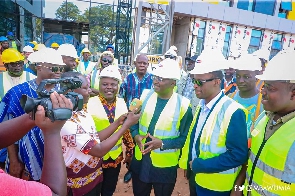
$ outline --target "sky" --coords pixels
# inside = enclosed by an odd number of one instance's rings
[[[46,18],[55,18],[55,13],[59,6],[62,4],[63,0],[45,0],[45,4],[44,11],[43,9]],[[89,8],[90,5],[89,0],[67,0],[68,2],[72,2],[76,5],[77,5],[81,12],[83,13],[85,9]],[[98,2],[99,3],[104,3],[113,5],[113,1],[116,3],[114,4],[116,4],[118,0],[97,0],[91,0],[92,4],[92,6],[96,6]],[[87,2],[82,2],[85,1]]]

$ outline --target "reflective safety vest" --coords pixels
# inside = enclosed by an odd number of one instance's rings
[[[80,61],[79,65],[77,67],[77,71],[84,75],[87,75],[91,73],[94,69],[96,64],[93,62],[89,61],[87,68],[86,70],[85,68],[84,61]]]
[[[190,101],[186,98],[176,93],[173,93],[160,115],[153,131],[153,136],[162,139],[171,139],[175,138],[179,136],[179,128],[181,120],[187,111],[189,106]],[[155,110],[155,106],[157,101],[157,95],[154,91],[149,89],[145,89],[141,95],[142,107],[142,114],[139,121],[139,135],[145,135],[148,133],[148,129]],[[150,152],[151,161],[153,166],[161,168],[170,167],[178,165],[178,162],[180,153],[180,149],[170,149],[164,150],[156,149]],[[142,154],[137,144],[135,147],[135,156],[136,160],[142,160]],[[145,143],[145,139],[141,142]]]
[[[17,46],[16,41],[11,41],[11,48],[13,48],[17,50],[18,50]]]
[[[109,120],[106,113],[104,108],[98,96],[97,96],[90,98],[90,99],[87,106],[88,110],[88,111],[92,116],[95,123],[96,129],[98,132],[101,131],[106,128],[110,125]],[[116,144],[103,158],[105,160],[112,158],[114,161],[122,152],[122,137],[121,137]],[[118,119],[120,116],[128,112],[128,110],[125,102],[124,99],[120,98],[116,98],[115,118],[114,120]],[[116,130],[120,129],[121,125],[120,127]]]
[[[90,88],[93,88],[99,90],[99,80],[100,70],[95,68],[94,69],[91,74],[90,83]]]
[[[222,95],[223,96],[216,104],[203,127],[202,133],[200,137],[200,153],[198,158],[204,159],[208,159],[219,156],[227,151],[226,146],[226,136],[228,127],[232,116],[234,112],[238,109],[242,109],[247,117],[247,110],[242,106],[233,100],[226,96]],[[234,168],[222,172],[216,173],[198,173],[195,177],[195,181],[198,185],[210,190],[217,191],[228,191],[232,190],[234,183],[236,178],[239,173],[241,166]],[[182,150],[182,156],[179,162],[180,167],[187,170],[188,160],[188,156],[190,149],[192,146],[189,141],[195,137],[191,137],[192,132],[200,112],[200,106],[198,106],[197,110],[192,123],[190,127],[189,133],[184,146]]]
[[[11,80],[11,76],[7,73],[9,72],[8,71],[0,73],[0,102],[1,100],[7,92],[7,91],[11,89],[14,85]],[[37,77],[28,72],[24,71],[20,78],[19,84],[20,84],[33,79]]]
[[[266,127],[269,120],[268,116],[264,116],[259,122],[251,134],[252,136],[252,143],[246,176],[246,181],[244,191],[245,195],[247,194],[255,196],[262,195],[277,195],[284,196],[295,195],[295,133],[294,129],[295,125],[295,118],[292,119],[285,123],[277,130],[274,133],[266,142],[264,139]],[[251,179],[251,185],[248,184]]]

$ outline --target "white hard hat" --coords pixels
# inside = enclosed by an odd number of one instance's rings
[[[227,61],[224,57],[222,53],[222,52],[217,49],[205,49],[197,59],[194,69],[189,73],[194,74],[202,74],[209,73],[215,71],[226,69],[230,68],[229,67],[229,65]]]
[[[170,79],[179,80],[181,76],[180,73],[180,69],[178,64],[175,60],[171,59],[165,59],[159,63],[159,67],[156,68],[152,73],[153,75],[168,79]]]
[[[165,57],[167,55],[175,56],[176,58],[177,55],[175,51],[171,49],[170,49],[165,53]]]
[[[268,61],[269,60],[270,52],[269,50],[265,49],[260,49],[252,53],[253,56],[257,56],[258,58],[262,58]]]
[[[33,53],[34,51],[32,47],[28,45],[23,48],[23,52],[29,52]]]
[[[173,45],[174,46],[172,46],[168,49],[175,50],[173,51],[177,50],[177,47]]]
[[[57,51],[61,54],[61,55],[70,57],[75,58],[79,58],[77,54],[77,52],[75,48],[72,44],[64,44],[60,45]]]
[[[256,78],[263,80],[277,81],[280,80],[288,81],[288,79],[291,83],[295,83],[295,67],[292,62],[295,62],[295,50],[286,52],[280,52],[269,61],[268,65],[262,75],[257,75]]]
[[[119,81],[120,83],[122,80],[122,78],[117,66],[111,65],[107,66],[109,67],[104,68],[101,72],[99,76],[99,78],[104,77],[114,78],[115,79]]]
[[[66,65],[63,62],[62,56],[60,54],[57,50],[50,48],[44,48],[40,50],[37,50],[39,51],[33,53],[29,55],[28,60],[33,63],[48,63],[56,65]]]
[[[242,56],[235,60],[235,62],[231,64],[231,67],[238,70],[245,70],[254,71],[258,71],[262,69],[261,67],[261,63],[260,59],[256,56],[254,56],[250,54],[243,54]]]

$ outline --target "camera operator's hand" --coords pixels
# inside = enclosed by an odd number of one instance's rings
[[[138,122],[139,119],[141,115],[141,113],[137,114],[133,113],[134,112],[129,112],[125,121],[125,122],[122,124],[127,126],[130,127]]]
[[[66,121],[59,121],[59,120],[52,122],[51,121],[49,118],[45,117],[45,111],[43,107],[39,105],[37,109],[37,111],[35,115],[35,124],[42,130],[44,134],[49,133],[55,132],[59,132],[60,130],[63,126]],[[53,92],[50,96],[53,108],[53,109],[62,108],[67,108],[72,109],[73,107],[72,102],[66,98],[63,94],[58,94],[57,92]]]

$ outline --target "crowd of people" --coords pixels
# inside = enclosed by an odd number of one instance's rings
[[[53,43],[50,48],[42,44],[32,42],[24,47],[21,53],[11,46],[7,38],[0,37],[1,51],[0,59],[6,71],[0,73],[0,131],[1,147],[0,195],[47,195],[90,196],[94,195],[111,196],[115,192],[122,164],[126,164],[128,171],[126,178],[131,177],[134,196],[149,196],[153,189],[155,196],[169,196],[173,193],[179,168],[183,169],[189,185],[190,196],[269,195],[295,195],[295,137],[293,129],[295,117],[295,77],[292,63],[295,58],[295,51],[281,51],[270,61],[259,53],[250,54],[243,52],[240,57],[228,60],[217,49],[205,49],[201,54],[186,57],[183,67],[181,57],[177,56],[177,49],[174,45],[166,52],[156,69],[148,71],[149,62],[146,54],[137,54],[134,60],[134,71],[123,78],[114,55],[114,47],[109,44],[101,55],[98,63],[90,62],[91,53],[86,47],[79,55],[73,45]],[[46,84],[45,91],[51,93],[50,97],[54,110],[70,109],[73,113],[69,119],[51,122],[45,115],[43,106],[38,106],[35,120],[31,119],[32,114],[26,114],[20,101],[24,95],[34,98],[38,98],[37,87],[44,79],[57,79],[69,77],[78,78],[82,83],[81,87],[71,90],[83,97],[83,110],[73,110],[73,104],[63,95],[58,93],[60,84]],[[136,97],[143,104],[134,111],[130,109]]]

